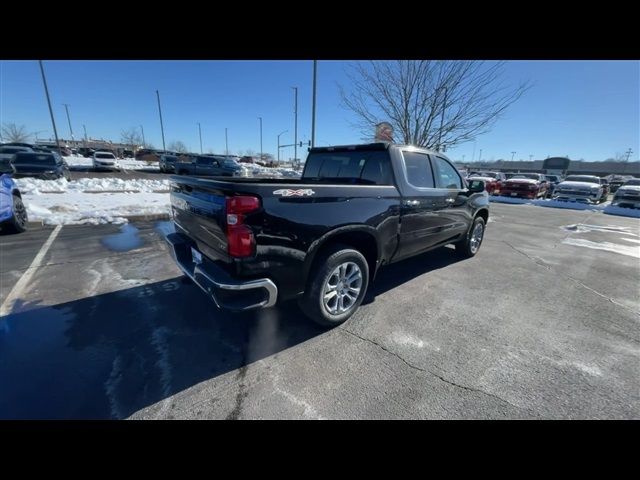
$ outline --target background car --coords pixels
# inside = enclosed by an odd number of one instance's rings
[[[562,180],[561,176],[557,175],[544,175],[548,183],[548,186],[550,194],[552,195],[555,189],[556,185],[562,181]]]
[[[619,187],[626,183],[629,180],[633,179],[633,176],[627,175],[609,175],[607,179],[610,186],[610,192],[615,193]]]
[[[91,158],[95,152],[95,150],[91,148],[83,147],[82,147],[78,149],[78,153],[81,155],[86,158]]]
[[[14,178],[25,177],[32,177],[51,180],[53,179],[64,178],[70,181],[70,175],[68,166],[61,156],[56,152],[21,152],[14,155],[11,162],[15,169]]]
[[[555,200],[585,203],[601,203],[606,201],[605,190],[601,182],[601,178],[593,175],[568,175],[565,179],[556,186],[553,197]]]
[[[640,208],[640,179],[632,178],[624,183],[621,187],[619,187],[615,193],[611,204],[627,208]]]
[[[178,156],[174,155],[162,154],[159,158],[159,167],[161,172],[166,173],[175,172],[175,165],[178,160]]]
[[[119,166],[117,160],[115,156],[112,152],[102,151],[96,151],[93,155],[92,160],[94,169],[119,170]]]
[[[471,174],[467,177],[467,180],[482,180],[485,184],[485,189],[489,195],[495,195],[500,194],[500,191],[502,184],[506,179],[505,174],[501,172],[488,172],[475,172]]]
[[[548,182],[543,174],[533,173],[518,173],[513,175],[503,182],[501,187],[500,194],[504,196],[516,197],[532,199],[547,197],[549,193]]]
[[[0,162],[0,228],[4,231],[19,233],[26,230],[28,218],[27,212],[22,200],[20,191],[11,177],[15,170],[12,164],[6,160]]]
[[[25,152],[34,152],[33,148],[26,146],[8,145],[4,145],[0,146],[0,159],[6,160],[10,160],[16,153]]]

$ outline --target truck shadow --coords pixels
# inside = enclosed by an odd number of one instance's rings
[[[380,295],[428,272],[449,266],[462,260],[462,258],[457,255],[452,247],[445,246],[399,262],[384,267],[379,270],[375,280],[370,286],[364,299],[363,305],[372,303],[377,295]]]
[[[0,319],[0,406],[0,419],[125,418],[144,407],[152,405],[201,382],[217,377],[299,344],[326,331],[303,318],[294,305],[250,313],[237,314],[220,311],[198,288],[176,278],[77,300],[53,306],[33,304],[14,306],[13,313]]]

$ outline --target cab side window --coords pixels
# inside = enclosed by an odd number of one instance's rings
[[[434,188],[434,181],[433,174],[428,155],[416,152],[404,151],[402,153],[404,160],[407,181],[412,186],[420,188]]]
[[[462,181],[460,176],[454,166],[444,159],[436,156],[437,157],[431,157],[434,159],[436,174],[436,185],[438,188],[453,189],[462,189]]]

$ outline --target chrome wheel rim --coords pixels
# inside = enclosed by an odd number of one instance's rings
[[[471,252],[475,254],[479,248],[482,241],[484,229],[482,223],[477,223],[474,229],[471,236],[470,243],[470,248]]]
[[[353,308],[360,294],[363,279],[361,270],[357,264],[353,262],[346,262],[336,267],[326,279],[323,290],[323,305],[327,313],[331,315],[341,315]]]
[[[14,215],[18,224],[22,226],[27,222],[27,215],[26,210],[22,202],[16,202],[14,205]]]

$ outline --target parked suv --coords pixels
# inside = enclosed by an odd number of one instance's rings
[[[161,172],[166,173],[175,172],[175,167],[178,160],[178,156],[174,155],[162,154],[159,158],[159,168]]]
[[[21,152],[14,155],[11,161],[15,169],[14,177],[34,177],[44,179],[54,179],[63,178],[70,180],[69,168],[63,158],[56,152],[51,152],[47,153],[41,152]]]
[[[20,191],[11,177],[15,173],[15,169],[12,164],[6,159],[0,161],[0,228],[4,231],[8,231],[17,233],[25,231],[28,219],[27,212],[22,200]]]
[[[640,179],[633,178],[628,180],[621,186],[617,190],[612,201],[612,205],[616,205],[621,207],[634,208],[640,208]]]
[[[180,175],[213,176],[241,176],[244,170],[237,161],[231,158],[223,156],[205,155],[196,155],[192,156],[184,156],[180,158],[180,162],[175,164],[175,171]]]
[[[117,160],[115,156],[112,152],[102,151],[96,151],[93,155],[93,165],[94,169],[119,170],[119,166]]]

